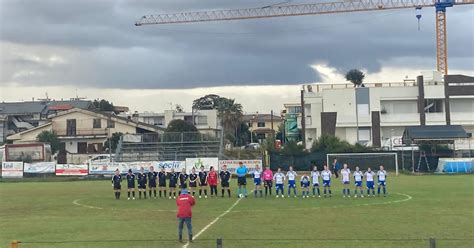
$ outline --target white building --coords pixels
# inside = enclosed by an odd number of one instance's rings
[[[193,116],[194,118],[194,124],[199,131],[211,131],[220,129],[221,125],[218,116],[217,110],[200,110],[194,113],[188,112],[178,112],[174,110],[165,110],[165,113],[160,113],[148,112],[128,114],[121,114],[120,116],[132,118],[135,121],[145,123],[163,128],[166,128],[171,121],[179,119],[193,124]]]
[[[422,77],[415,80],[396,83],[377,83],[365,84],[365,87],[354,88],[351,83],[343,84],[315,84],[305,87],[304,97],[305,107],[305,132],[306,145],[309,149],[314,141],[323,133],[332,134],[351,143],[359,142],[378,147],[390,147],[401,142],[401,137],[406,126],[417,126],[422,124],[431,125],[462,125],[467,133],[474,133],[474,84],[468,82],[474,82],[474,78],[457,75],[449,75],[447,79],[450,86],[445,87],[445,83],[438,80],[427,80],[423,81]],[[468,149],[467,144],[457,144],[455,148]],[[457,82],[468,83],[463,85]],[[450,111],[446,111],[448,105]]]

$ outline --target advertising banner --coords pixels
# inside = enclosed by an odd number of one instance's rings
[[[39,173],[37,174],[46,173],[54,173],[55,171],[55,162],[38,162],[36,163],[24,163],[24,173]]]
[[[57,164],[56,167],[56,175],[59,176],[83,176],[88,175],[88,165],[82,164]]]
[[[206,171],[210,171],[209,170],[212,165],[217,171],[219,165],[218,158],[186,158],[186,169],[188,173],[190,172],[192,168],[196,168],[194,169],[199,170],[201,166],[204,166],[204,168]]]
[[[133,173],[138,173],[143,166],[144,171],[148,173],[150,166],[153,166],[155,171],[160,171],[163,166],[166,172],[170,172],[172,168],[176,171],[180,171],[184,168],[186,168],[186,163],[183,161],[138,161],[136,162],[94,162],[90,164],[89,171],[90,174],[95,174],[110,175],[114,174],[115,170],[118,169],[122,174],[127,173],[129,169],[132,169]]]
[[[257,165],[258,165],[261,170],[262,168],[262,160],[220,160],[219,163],[219,169],[224,165],[226,165],[228,169],[231,173],[235,173],[236,168],[240,167],[239,166],[240,161],[241,162],[249,169],[249,173],[252,173],[255,169]]]
[[[23,176],[23,162],[2,162],[2,177],[5,178],[22,178]]]

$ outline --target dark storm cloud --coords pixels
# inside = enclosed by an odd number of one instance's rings
[[[134,27],[133,23],[142,15],[149,14],[197,10],[264,6],[278,1],[229,1],[207,0],[185,1],[165,0],[153,1],[1,1],[0,38],[2,42],[31,48],[28,52],[33,53],[40,48],[42,54],[50,52],[65,59],[65,63],[41,65],[42,62],[23,58],[2,49],[2,72],[0,84],[13,81],[26,85],[36,84],[90,86],[105,88],[186,88],[231,85],[295,84],[318,81],[321,77],[309,66],[316,63],[325,63],[343,72],[355,67],[366,69],[370,72],[379,72],[386,62],[397,58],[414,57],[403,67],[424,69],[435,68],[435,55],[434,8],[423,9],[422,29],[418,32],[414,10],[387,11],[238,21]],[[471,70],[474,66],[473,8],[469,6],[456,6],[448,10],[449,57],[450,69]],[[18,73],[31,71],[35,73]]]

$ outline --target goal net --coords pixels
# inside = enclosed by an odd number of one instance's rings
[[[359,166],[360,170],[366,171],[369,166],[373,171],[377,171],[380,165],[384,166],[385,170],[395,171],[398,176],[398,160],[397,153],[337,153],[333,154],[327,154],[327,163],[331,169],[335,158],[340,163],[341,167],[344,163],[348,164],[348,168],[354,171],[356,166]]]

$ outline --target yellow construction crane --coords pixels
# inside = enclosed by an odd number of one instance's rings
[[[277,17],[294,16],[354,12],[414,8],[418,10],[424,7],[435,7],[436,13],[436,32],[437,54],[437,70],[445,75],[448,74],[447,55],[446,11],[446,8],[456,5],[474,4],[474,0],[352,0],[348,1],[314,3],[310,4],[273,5],[257,8],[206,11],[175,13],[152,15],[146,15],[141,18],[134,24],[137,26],[156,24],[163,24],[184,23],[233,20],[251,19]],[[418,19],[422,16],[417,14]]]

